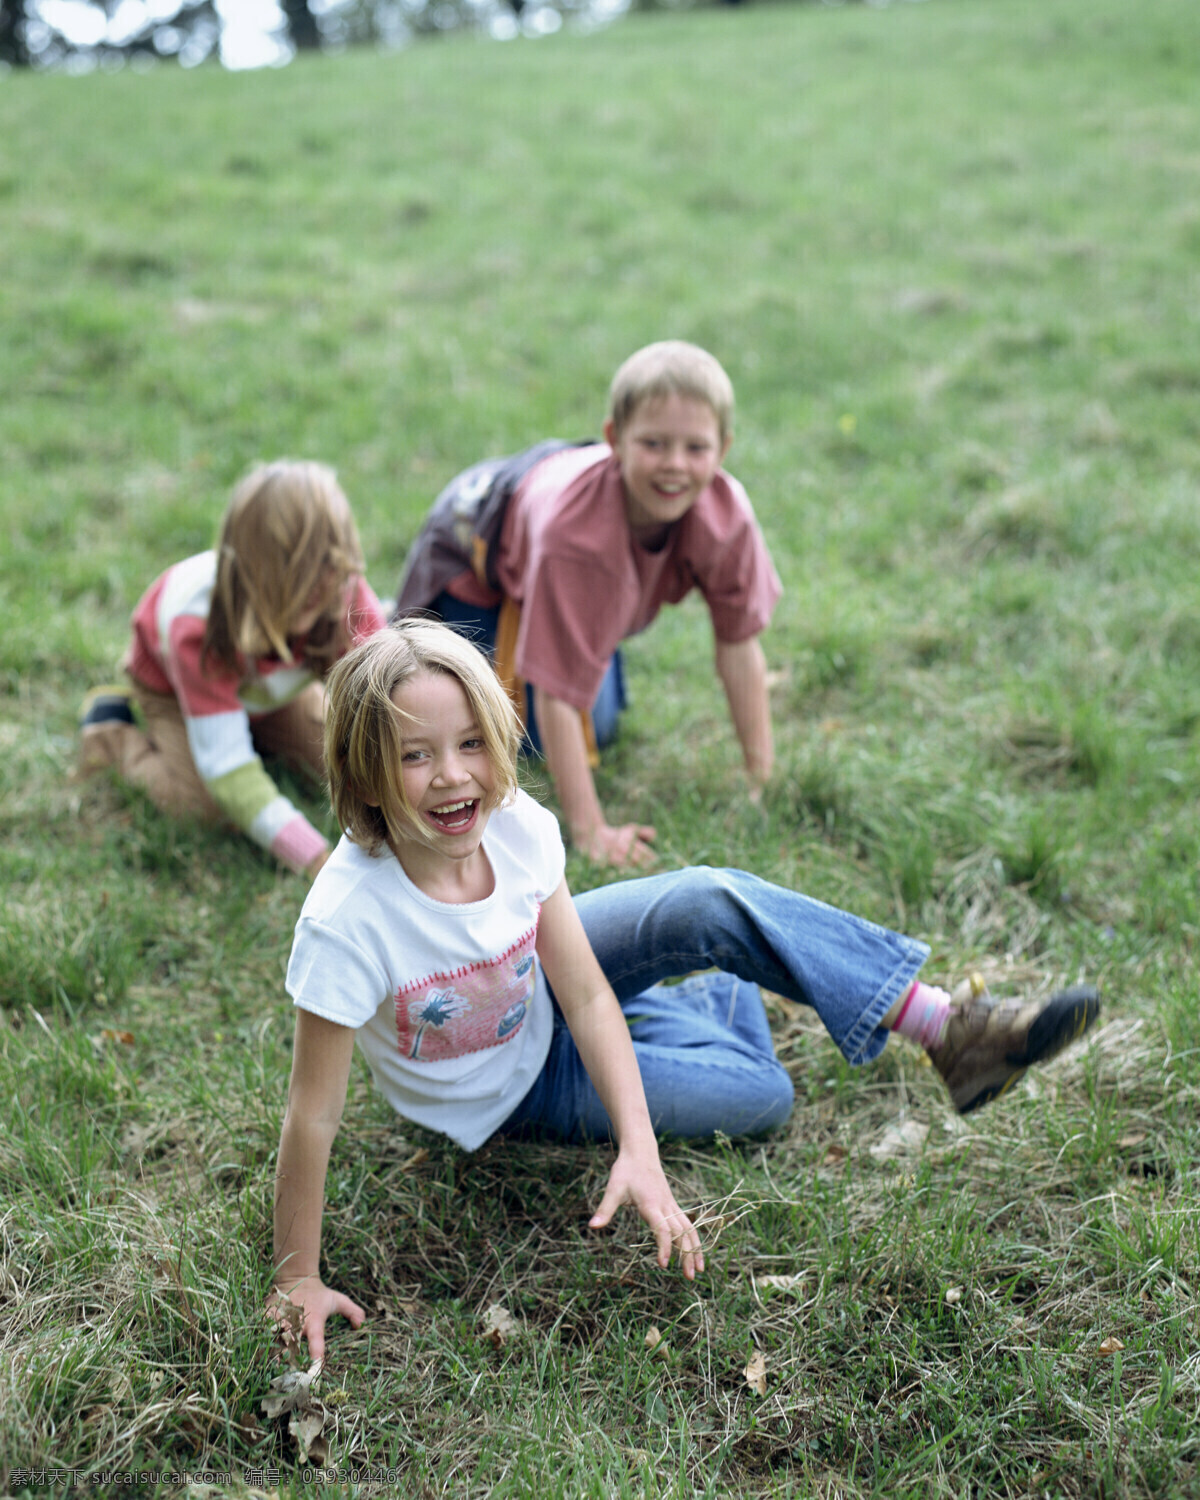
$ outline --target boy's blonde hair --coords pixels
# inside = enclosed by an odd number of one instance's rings
[[[717,418],[721,443],[726,443],[732,435],[734,392],[729,377],[717,359],[698,345],[672,339],[645,346],[628,358],[617,371],[610,388],[608,415],[618,436],[641,404],[672,394],[702,401],[710,406]]]
[[[457,679],[464,691],[481,734],[495,781],[491,811],[510,802],[517,791],[517,761],[522,731],[514,708],[487,658],[470,642],[441,622],[408,617],[373,635],[347,653],[331,670],[327,683],[328,702],[325,729],[325,760],[332,805],[340,828],[369,853],[416,836],[431,844],[437,839],[407,799],[401,767],[406,718],[393,702],[393,692],[421,673],[445,673]]]
[[[304,662],[321,677],[346,647],[344,585],[364,568],[362,550],[348,502],[331,467],[315,462],[278,461],[257,467],[236,486],[223,518],[218,539],[216,582],[204,637],[204,654],[233,672],[238,669],[238,656],[257,657],[273,653],[289,664],[294,658],[288,639],[290,623],[301,613],[310,597],[324,586],[327,594],[321,614],[307,635]]]

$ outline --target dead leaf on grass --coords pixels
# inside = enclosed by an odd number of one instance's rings
[[[671,1357],[671,1346],[657,1327],[651,1327],[644,1336],[645,1346],[652,1360],[669,1362]]]
[[[285,1293],[278,1293],[266,1308],[267,1316],[275,1323],[279,1342],[290,1359],[295,1359],[299,1356],[303,1326],[303,1308],[298,1304],[292,1303]]]
[[[804,1272],[795,1274],[771,1274],[755,1276],[753,1281],[757,1287],[784,1291],[797,1290],[803,1285],[806,1278]]]
[[[1099,1354],[1106,1356],[1111,1356],[1124,1349],[1124,1343],[1114,1336],[1108,1336],[1099,1346]]]
[[[766,1366],[765,1354],[757,1350],[743,1372],[744,1377],[749,1387],[760,1396],[765,1397],[767,1393]]]
[[[289,1433],[297,1443],[301,1464],[311,1462],[323,1467],[328,1457],[328,1442],[322,1435],[328,1414],[313,1392],[313,1385],[321,1373],[322,1362],[314,1361],[307,1371],[288,1370],[273,1378],[267,1395],[260,1404],[264,1415],[273,1420],[287,1414]]]
[[[314,1404],[316,1399],[311,1387],[319,1376],[322,1368],[322,1361],[314,1361],[307,1371],[288,1370],[273,1378],[269,1387],[269,1391],[260,1404],[263,1412],[269,1419],[274,1419],[287,1412],[306,1409]]]
[[[517,1323],[501,1304],[491,1304],[485,1313],[482,1331],[482,1337],[499,1349],[519,1331]]]
[[[872,1158],[878,1161],[887,1161],[916,1150],[923,1144],[928,1134],[928,1126],[916,1120],[906,1120],[889,1126],[877,1143],[868,1149]]]
[[[398,1300],[394,1303],[378,1297],[374,1304],[375,1310],[384,1321],[398,1322],[398,1314],[407,1317],[417,1316],[421,1311],[421,1305],[418,1301],[410,1299]]]
[[[146,1125],[133,1124],[129,1126],[122,1135],[120,1143],[123,1149],[139,1156],[146,1154],[147,1150],[162,1137],[162,1129],[158,1123]]]
[[[301,1465],[311,1463],[319,1467],[324,1467],[329,1455],[328,1442],[322,1435],[325,1419],[324,1414],[313,1411],[301,1414],[295,1412],[289,1420],[288,1429],[297,1444]]]

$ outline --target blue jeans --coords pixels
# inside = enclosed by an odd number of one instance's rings
[[[430,606],[430,612],[466,636],[490,657],[494,648],[500,609],[465,603],[445,591]],[[616,735],[619,715],[627,702],[622,662],[619,650],[611,659],[596,699],[591,708],[592,723],[597,746],[602,747],[612,742]],[[542,751],[535,710],[533,688],[526,685],[526,730],[527,748],[541,757]]]
[[[755,1133],[781,1124],[790,1111],[794,1091],[787,1073],[775,1058],[759,985],[815,1009],[836,1045],[853,1066],[878,1057],[889,1035],[879,1022],[916,977],[930,951],[925,944],[739,870],[695,867],[597,888],[574,899],[597,958],[625,1013],[656,1133],[691,1138]],[[611,1134],[610,1122],[556,1005],[555,1031],[547,1063],[531,1090],[502,1128],[505,1133],[541,1133],[567,1140],[604,1139]],[[663,980],[690,973],[693,977],[673,986]]]

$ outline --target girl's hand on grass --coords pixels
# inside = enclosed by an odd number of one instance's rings
[[[355,1329],[360,1327],[367,1317],[365,1311],[347,1296],[327,1287],[319,1278],[314,1276],[297,1282],[287,1289],[277,1287],[268,1304],[268,1313],[283,1329],[285,1343],[289,1336],[306,1339],[312,1361],[323,1361],[325,1350],[324,1330],[327,1320],[335,1314],[345,1317]]]
[[[665,1269],[669,1265],[673,1250],[677,1252],[683,1274],[689,1281],[704,1270],[704,1257],[698,1233],[676,1202],[656,1157],[653,1162],[629,1159],[621,1152],[614,1163],[602,1201],[589,1223],[589,1228],[602,1228],[608,1225],[617,1209],[626,1203],[633,1206],[655,1235],[658,1251],[658,1264]]]

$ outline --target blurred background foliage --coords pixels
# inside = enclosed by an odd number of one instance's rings
[[[467,30],[502,40],[553,33],[566,23],[585,28],[603,25],[630,10],[683,9],[706,3],[735,3],[739,0],[183,0],[0,0],[0,66],[82,72],[175,61],[188,68],[213,59],[235,68],[286,64],[299,50],[338,50],[355,45],[403,46],[417,37]]]

